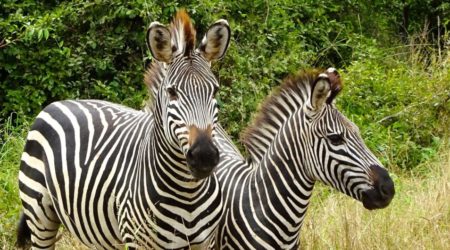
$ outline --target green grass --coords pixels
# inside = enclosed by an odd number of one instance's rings
[[[16,224],[18,220],[21,207],[18,191],[18,172],[21,155],[25,141],[26,131],[25,126],[18,128],[13,127],[9,121],[2,127],[0,127],[0,139],[1,143],[0,154],[0,249],[10,249],[15,239]]]

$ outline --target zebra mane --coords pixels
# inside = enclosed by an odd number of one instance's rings
[[[148,98],[146,101],[144,109],[150,111],[153,106],[153,103],[157,95],[158,90],[164,79],[166,72],[164,65],[160,62],[154,59],[145,71],[144,76],[144,82],[147,87],[148,93]]]
[[[192,24],[191,20],[186,11],[183,9],[176,13],[175,17],[172,21],[170,27],[172,39],[172,43],[175,47],[174,56],[177,56],[182,54],[185,56],[189,56],[194,49],[195,44],[196,40],[196,31]]]
[[[309,99],[313,88],[319,76],[325,70],[312,69],[314,70],[303,70],[284,79],[282,84],[271,93],[266,99],[260,107],[251,125],[246,128],[241,135],[241,141],[250,154],[252,162],[259,162],[263,157],[271,144],[283,125],[293,113],[303,107],[305,101]],[[340,80],[332,77],[331,75],[330,79],[332,91],[326,102],[330,104],[338,93],[342,86]]]

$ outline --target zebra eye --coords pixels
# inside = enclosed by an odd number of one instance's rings
[[[341,145],[344,143],[344,137],[343,139],[342,135],[338,134],[330,134],[332,135],[328,135],[327,138],[329,139],[330,143],[336,146]]]
[[[169,95],[170,99],[173,100],[177,100],[178,97],[177,92],[175,89],[176,88],[171,87],[167,87],[166,90]]]

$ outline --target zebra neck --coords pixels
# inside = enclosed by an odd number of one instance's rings
[[[151,148],[149,148],[152,157],[149,160],[151,169],[151,173],[156,174],[161,181],[157,183],[163,188],[167,188],[172,189],[177,186],[178,190],[185,189],[191,190],[187,193],[194,195],[193,191],[202,188],[205,184],[205,179],[199,180],[193,178],[187,165],[186,157],[179,146],[174,145],[167,140],[161,125],[155,124],[155,128],[152,139]]]
[[[149,142],[141,146],[142,160],[132,175],[130,184],[126,187],[119,206],[120,224],[124,225],[122,231],[127,232],[133,240],[140,244],[145,243],[148,248],[158,249],[173,244],[177,250],[184,245],[188,245],[196,240],[206,238],[203,234],[210,235],[215,225],[204,226],[203,219],[208,220],[212,217],[217,224],[222,211],[221,194],[217,178],[213,176],[200,181],[197,181],[182,177],[184,169],[173,162],[178,161],[171,159],[172,151],[155,128],[149,136]],[[183,243],[184,239],[188,242]]]
[[[293,130],[289,128],[297,124],[295,118],[289,121],[287,125],[282,127],[258,165],[254,167],[255,171],[253,183],[256,191],[251,194],[259,197],[260,205],[255,211],[259,211],[258,216],[269,224],[274,222],[274,220],[286,221],[284,230],[286,235],[293,240],[297,239],[309,202],[314,185],[314,181],[310,178],[305,165],[305,155],[307,155],[304,151],[305,145],[302,145],[301,140],[292,140],[292,138],[300,138],[299,129]],[[270,214],[274,216],[266,216]]]
[[[253,124],[244,131],[242,140],[250,154],[251,158],[253,162],[260,162],[267,153],[274,141],[276,137],[281,131],[290,122],[291,118],[303,110],[306,100],[309,98],[310,92],[309,78],[304,79],[298,79],[294,81],[296,83],[285,82],[281,89],[273,94],[265,101],[257,115]],[[297,84],[298,80],[303,84]],[[302,124],[301,119],[297,123]]]

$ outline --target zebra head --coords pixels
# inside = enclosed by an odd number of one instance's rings
[[[312,86],[312,92],[309,99],[309,104],[305,106],[305,112],[309,125],[312,147],[310,147],[314,165],[310,167],[314,179],[319,180],[358,200],[362,201],[365,208],[370,209],[384,208],[389,204],[395,194],[394,184],[387,171],[375,156],[366,146],[360,135],[358,127],[341,113],[336,108],[332,102],[342,87],[339,74],[334,68],[330,68],[324,73],[320,74]]]
[[[179,149],[186,159],[189,170],[194,178],[201,179],[210,175],[219,161],[219,152],[212,139],[215,133],[215,127],[218,117],[218,107],[215,96],[219,88],[219,84],[211,69],[211,62],[222,58],[227,50],[230,38],[230,28],[226,20],[219,20],[209,27],[198,48],[194,49],[196,32],[188,16],[185,11],[179,11],[169,27],[166,27],[157,22],[152,23],[147,32],[147,44],[153,57],[159,62],[164,71],[163,79],[156,91],[156,104],[161,111],[161,115],[155,114],[156,122],[162,125],[167,141],[175,148]]]

